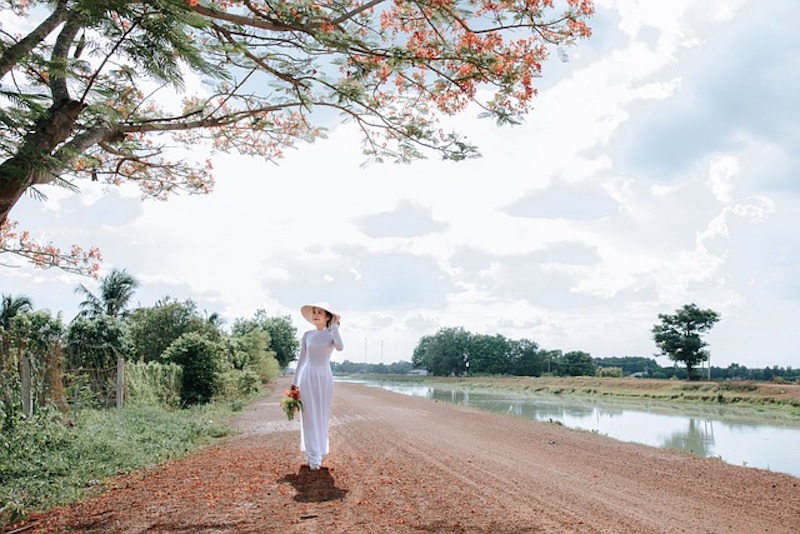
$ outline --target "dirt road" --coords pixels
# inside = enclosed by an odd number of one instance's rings
[[[587,432],[415,398],[354,384],[335,385],[330,454],[319,472],[304,467],[298,447],[299,422],[286,422],[277,403],[286,384],[280,382],[237,421],[242,435],[152,471],[116,480],[108,491],[79,504],[38,517],[27,532],[57,531],[104,532],[482,532],[505,533],[544,532],[665,533],[682,532],[779,533],[800,532],[800,479],[640,445],[623,443]]]

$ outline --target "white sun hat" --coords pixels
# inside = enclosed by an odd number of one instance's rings
[[[335,316],[339,315],[332,311],[331,306],[326,302],[316,302],[318,303],[308,304],[301,307],[300,311],[303,317],[310,323],[314,324],[312,316],[312,312],[313,308],[320,308],[330,313]]]

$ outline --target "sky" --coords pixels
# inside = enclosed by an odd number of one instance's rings
[[[545,66],[534,108],[521,126],[501,128],[469,111],[453,119],[453,125],[479,146],[483,158],[461,162],[425,160],[406,165],[364,163],[357,133],[350,124],[333,124],[326,140],[300,147],[275,164],[249,157],[213,155],[217,184],[211,196],[177,196],[166,202],[140,200],[137,190],[83,184],[81,194],[46,188],[47,202],[26,196],[10,214],[37,237],[67,248],[73,243],[102,248],[104,275],[114,268],[125,269],[141,282],[133,305],[150,306],[165,296],[193,300],[203,312],[221,314],[227,326],[264,308],[270,315],[289,315],[300,333],[310,327],[298,313],[301,305],[325,300],[341,317],[345,351],[334,354],[334,361],[392,362],[409,359],[420,338],[446,327],[462,327],[471,332],[533,340],[546,350],[585,351],[595,357],[657,355],[651,330],[660,318],[689,303],[719,312],[721,319],[705,337],[713,366],[800,366],[800,211],[800,34],[793,23],[800,11],[794,0],[673,0],[669,1],[597,0],[591,38],[567,49],[569,61],[553,57]],[[73,291],[79,283],[96,290],[98,282],[72,274],[20,264],[0,267],[0,292],[29,295],[35,307],[62,313],[66,322],[76,315],[81,298]]]

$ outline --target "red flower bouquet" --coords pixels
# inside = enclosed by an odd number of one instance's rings
[[[281,406],[288,420],[293,420],[296,412],[302,409],[302,403],[300,399],[300,390],[296,385],[292,385],[289,389],[284,392],[284,395],[281,401]]]

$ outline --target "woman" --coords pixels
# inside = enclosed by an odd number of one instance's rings
[[[300,354],[293,383],[299,387],[302,405],[301,416],[301,451],[305,451],[307,461],[311,469],[316,470],[320,469],[323,457],[329,450],[328,434],[333,386],[333,381],[330,360],[333,349],[343,350],[343,343],[339,333],[340,317],[323,304],[304,305],[300,310],[304,318],[317,327],[304,333],[301,341]]]

